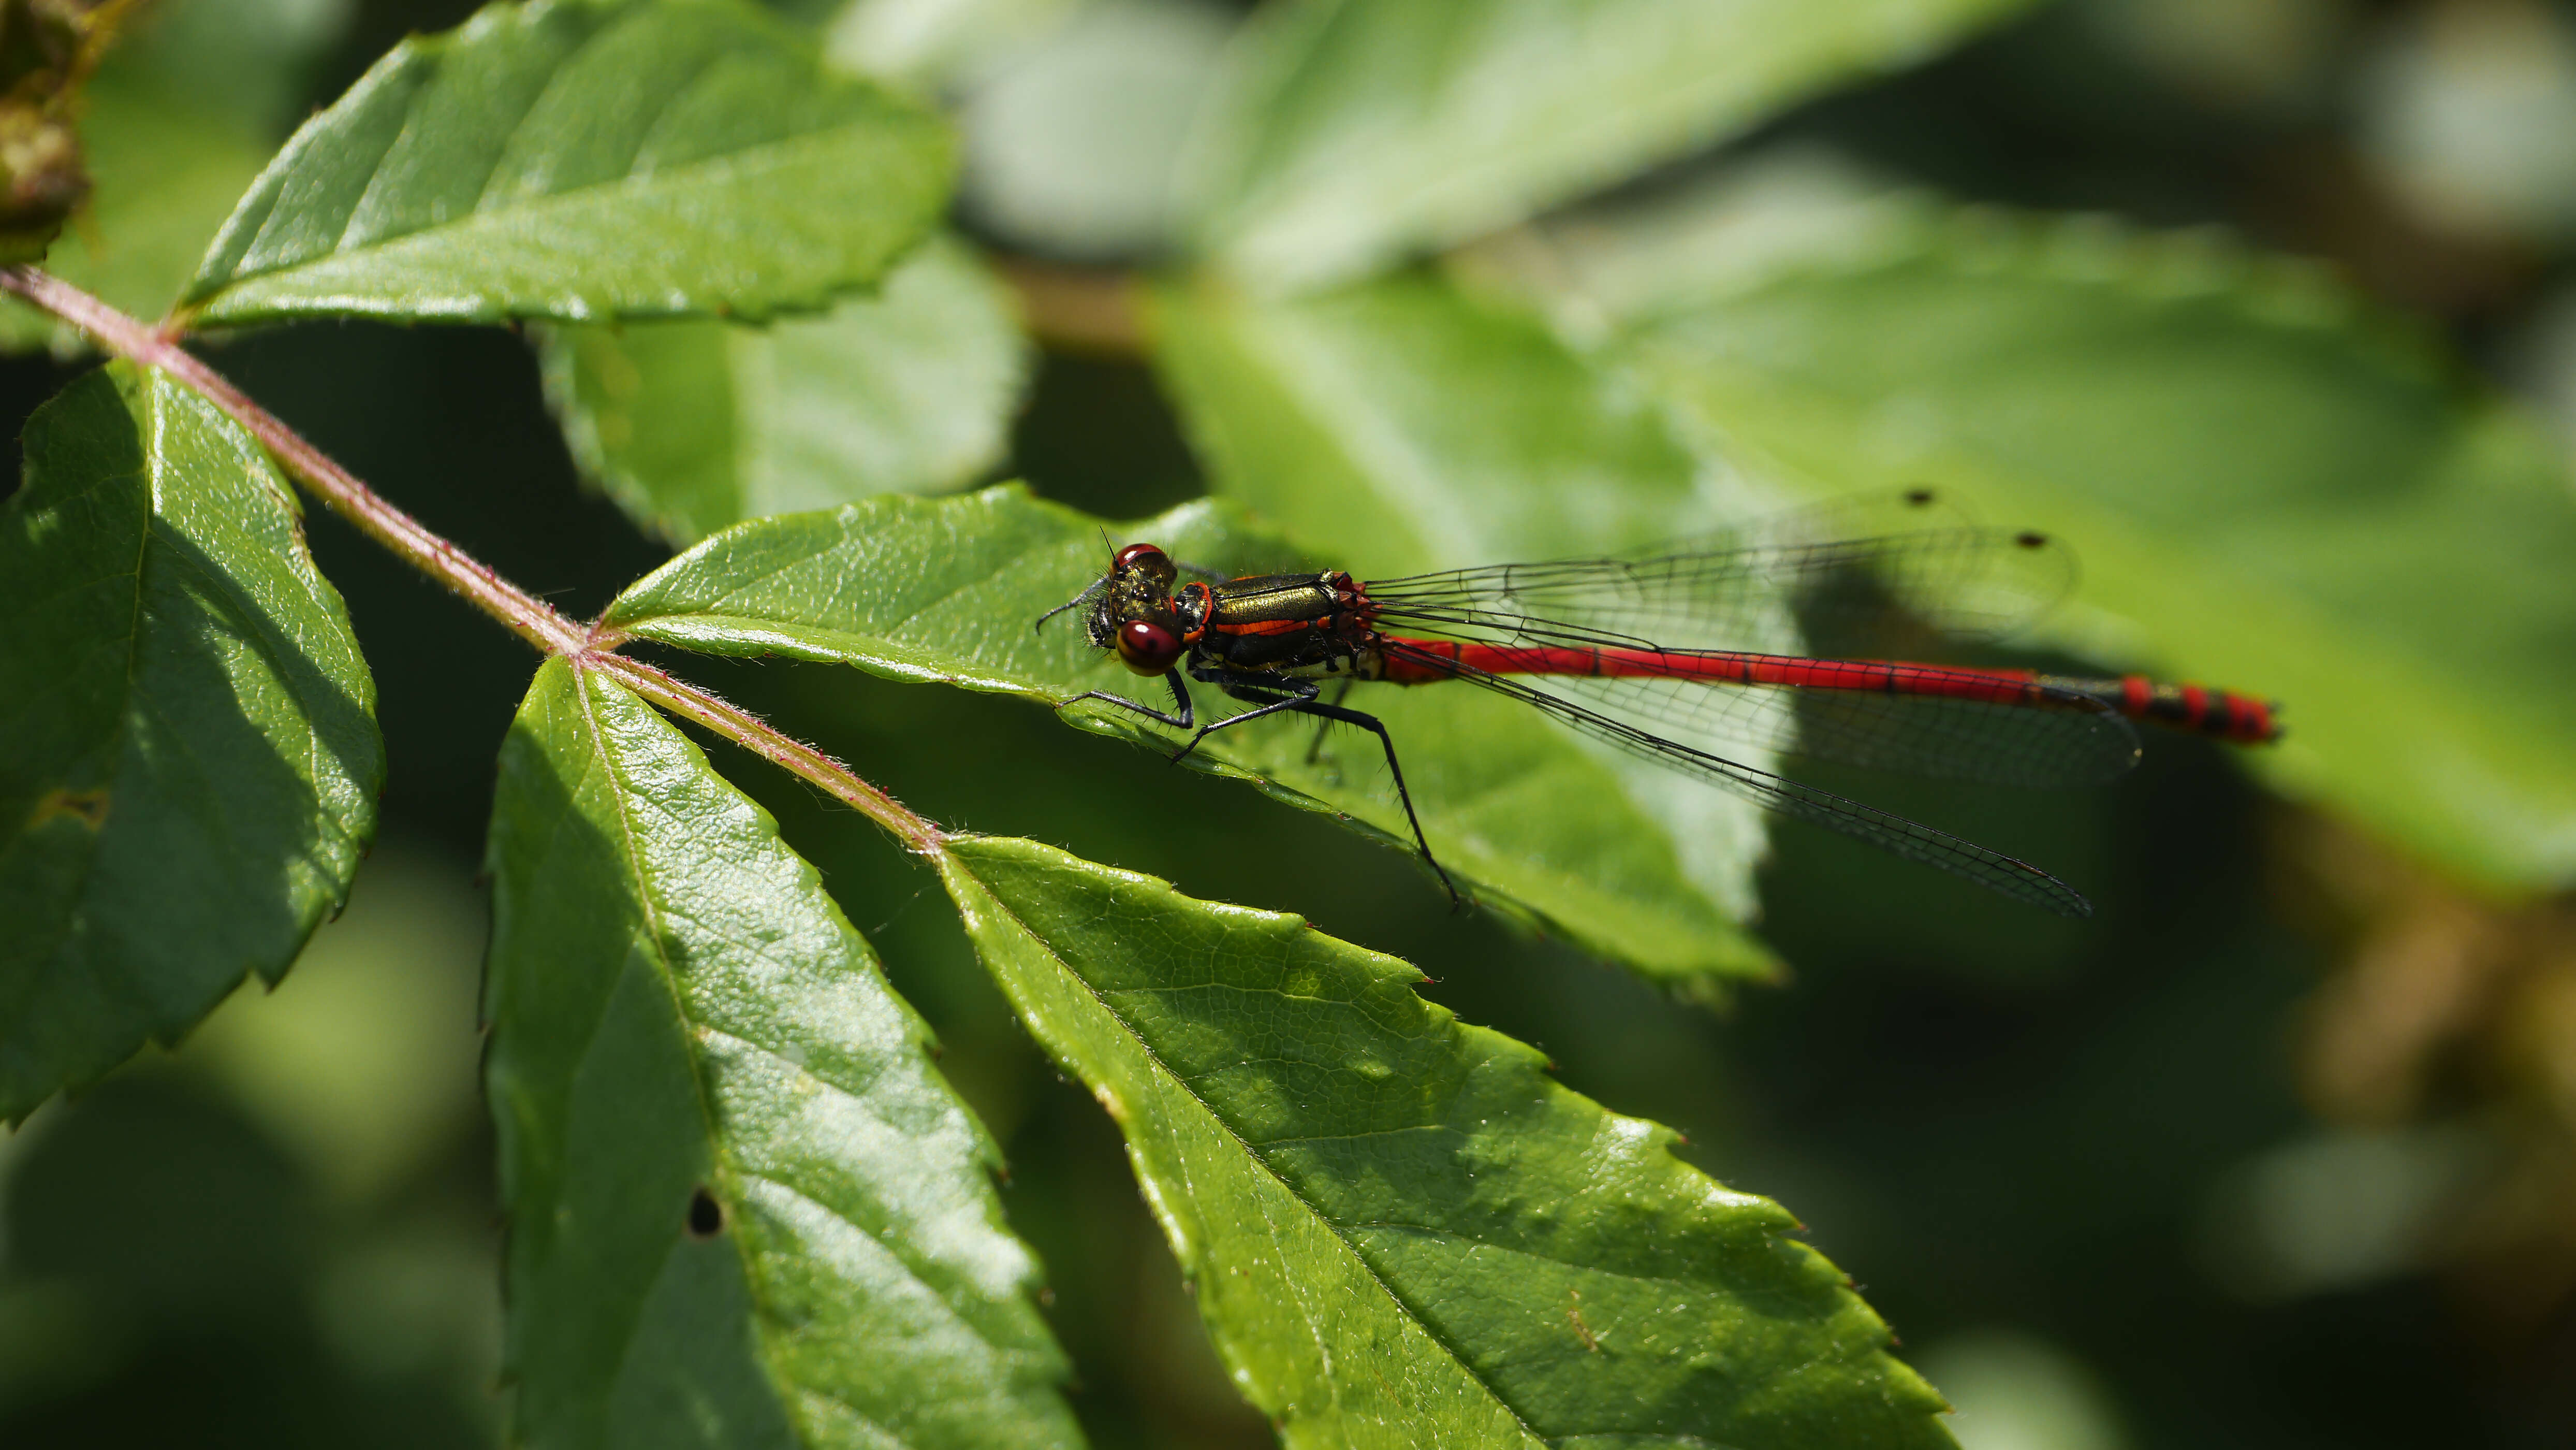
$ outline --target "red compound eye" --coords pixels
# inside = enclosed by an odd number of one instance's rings
[[[1146,676],[1157,676],[1168,672],[1180,657],[1183,647],[1181,640],[1169,630],[1152,622],[1138,620],[1128,622],[1119,629],[1116,647],[1122,662],[1133,672]]]
[[[1113,568],[1123,571],[1146,559],[1161,559],[1164,553],[1158,546],[1148,543],[1133,543],[1119,550],[1115,556]]]

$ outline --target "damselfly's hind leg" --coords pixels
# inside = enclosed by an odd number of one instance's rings
[[[1464,909],[1465,899],[1450,876],[1431,851],[1415,810],[1389,731],[1377,717],[1317,698],[1321,688],[1309,680],[1282,676],[1250,676],[1211,670],[1200,673],[1197,678],[1216,684],[1238,698],[1262,702],[1255,708],[1199,728],[1188,749],[1193,749],[1212,731],[1282,710],[1317,717],[1320,731],[1331,723],[1351,724],[1373,732],[1380,740],[1398,796],[1424,862],[1435,872],[1456,909]]]
[[[1453,910],[1463,910],[1466,902],[1454,881],[1432,853],[1421,826],[1400,767],[1390,733],[1377,717],[1336,704],[1309,699],[1288,703],[1297,712],[1318,717],[1322,721],[1355,725],[1373,732],[1380,739],[1391,776],[1423,860],[1433,870],[1451,899]]]
[[[1330,720],[1320,720],[1305,758],[1305,763],[1310,766],[1317,764],[1329,730]],[[1341,682],[1332,699],[1329,703],[1336,707],[1342,706],[1355,682],[1353,678],[1345,678]]]
[[[1194,670],[1195,677],[1218,686],[1231,696],[1255,703],[1255,708],[1200,726],[1186,746],[1171,758],[1177,763],[1193,752],[1208,735],[1220,729],[1283,711],[1313,716],[1323,722],[1351,724],[1369,730],[1380,739],[1396,790],[1423,861],[1434,871],[1450,898],[1454,909],[1463,909],[1467,901],[1430,849],[1401,770],[1390,733],[1377,717],[1318,699],[1321,687],[1301,678],[1277,675],[1236,673],[1215,669]]]

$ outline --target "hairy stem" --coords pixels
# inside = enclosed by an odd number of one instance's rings
[[[834,759],[699,687],[603,647],[589,627],[560,613],[393,505],[169,337],[54,276],[32,267],[0,268],[0,290],[16,295],[90,334],[106,351],[179,380],[252,434],[286,471],[342,518],[533,645],[614,679],[635,693],[804,778],[871,818],[918,852],[935,852],[946,837],[938,826],[910,811]]]
[[[169,375],[200,394],[253,435],[286,470],[346,521],[530,642],[552,653],[574,654],[586,645],[583,627],[508,581],[386,500],[171,339],[62,280],[30,267],[0,268],[0,286],[89,333],[107,351]]]
[[[704,689],[678,680],[661,670],[630,657],[608,652],[595,652],[578,661],[668,711],[686,718],[815,784],[904,840],[912,849],[927,854],[936,853],[946,836],[936,825],[915,814],[817,748],[778,731],[763,720]]]

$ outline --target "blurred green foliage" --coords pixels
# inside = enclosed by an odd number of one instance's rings
[[[2342,939],[2295,928],[2300,832],[2219,750],[2168,741],[2118,790],[2071,800],[1867,782],[1874,800],[2058,867],[2097,895],[2093,921],[2051,922],[1837,840],[1784,830],[1760,876],[1764,939],[1792,975],[1711,1018],[1487,916],[1449,918],[1435,889],[1373,843],[1232,786],[1061,730],[1019,701],[889,685],[825,667],[686,662],[691,673],[841,756],[936,820],[1052,841],[1216,899],[1288,911],[1429,971],[1436,1001],[1546,1050],[1568,1087],[1689,1133],[1694,1162],[1793,1207],[1955,1402],[1968,1447],[2560,1446],[2576,1436],[2576,1298],[2503,1323],[2439,1274],[2442,1240],[2407,1205],[2473,1203],[2504,1091],[2470,1070],[2423,1095],[2470,1153],[2362,1125],[2374,1151],[2339,1154],[2300,1095],[2289,1043]],[[168,1060],[150,1059],[0,1143],[0,1443],[474,1444],[494,1433],[499,1260],[488,1126],[471,1094],[475,860],[526,652],[319,514],[307,526],[380,677],[392,841],[274,996],[249,989]],[[2225,224],[2273,247],[2328,256],[2538,398],[2575,398],[2576,346],[2551,329],[2576,289],[2547,119],[2576,89],[2564,6],[2085,0],[2043,11],[1916,69],[1797,109],[1661,181],[1806,146],[1888,181],[2016,207],[2106,208],[2155,225]],[[2558,626],[2541,611],[2576,422],[2492,424],[2490,394],[2407,353],[2389,395],[2324,413],[2299,472],[2311,502],[2261,547],[2341,582],[2295,635],[2236,595],[2192,600],[2191,543],[2249,537],[2197,514],[2140,534],[2103,510],[2032,518],[2072,535],[2153,626],[2199,610],[2191,629],[2147,636],[2080,615],[2056,647],[2222,663],[2371,739],[2339,789],[2294,759],[2284,773],[2462,870],[2532,886],[2564,884],[2564,814],[2550,807]],[[1050,1068],[973,959],[929,872],[845,812],[755,762],[717,752],[712,763],[770,808],[945,1044],[940,1066],[1004,1149],[1003,1207],[1043,1260],[1085,1430],[1100,1445],[1268,1444],[1208,1348],[1105,1118]],[[1761,366],[1728,411],[1779,430],[1756,443],[1818,472],[1924,466],[1864,456],[1872,367],[1955,384],[1937,409],[1999,522],[2067,505],[2021,478],[2118,479],[2163,504],[2172,479],[2121,471],[2206,416],[2105,422],[2086,413],[2088,371],[2144,366],[2138,331],[2062,333],[2064,275],[2032,288],[2018,241],[1935,278],[1948,300],[1884,285],[1923,257],[1741,290],[1663,330],[1661,360],[1711,388],[1711,358]],[[575,479],[525,345],[503,334],[348,327],[233,340],[217,362],[361,476],[571,613],[593,613],[663,552]],[[1058,350],[1044,357],[999,475],[1107,517],[1140,518],[1203,490],[1182,426],[1145,366]],[[456,24],[463,3],[258,6],[337,42],[230,69],[241,86],[152,91],[230,124],[137,151],[185,170],[163,195],[221,197],[300,106],[328,101],[404,31]],[[1021,51],[948,40],[923,85],[955,91],[992,177],[1029,141],[978,99],[1041,63],[1054,6],[962,5]],[[980,207],[970,171],[968,214],[986,243],[1125,260],[1169,246],[1169,208],[1050,232],[1045,199]],[[2356,440],[2413,421],[2459,466],[2426,470],[2468,508],[2371,506],[2369,482],[2400,449]],[[151,235],[101,251],[135,280],[86,279],[137,311],[174,297],[197,245]],[[2410,749],[2428,731],[2493,732],[2524,762],[2481,797]],[[2145,341],[2231,368],[2250,356],[2244,336],[2166,299]],[[2066,397],[1980,389],[1975,363],[2019,319],[2024,379],[2062,375]],[[2472,585],[2418,610],[2381,586],[2448,533],[2445,577]],[[2211,435],[2190,481],[2233,509],[2229,469],[2280,481],[2239,438]],[[59,365],[27,357],[0,366],[13,417],[61,387]],[[865,4],[836,34],[900,38],[901,5]],[[2259,432],[2278,415],[2200,374],[2192,382]],[[1579,344],[1613,335],[1617,308],[1558,323]],[[1803,368],[1853,389],[1858,401],[1787,390]],[[102,153],[96,228],[111,241],[116,182]],[[97,144],[113,147],[119,99],[103,77]],[[210,0],[171,0],[169,34],[197,25]],[[2354,1253],[2296,1255],[2342,1230]]]

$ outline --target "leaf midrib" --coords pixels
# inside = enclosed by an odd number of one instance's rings
[[[999,895],[968,869],[985,896],[1058,971],[1075,983],[1115,1022],[1142,1055],[1150,1068],[1208,1116],[1246,1159],[1333,1234],[1395,1310],[1451,1359],[1465,1378],[1476,1385],[1530,1439],[1546,1445],[1551,1438],[1535,1430],[1517,1408],[1505,1401],[1465,1358],[1460,1348],[1412,1309],[1342,1229],[1269,1165],[1185,1078],[1167,1064],[1122,1013],[1115,1008]],[[1317,1318],[1300,1303],[1300,1316],[1325,1352],[1326,1365],[1332,1361]],[[1281,1245],[1280,1263],[1292,1261]],[[1282,1274],[1293,1287],[1297,1278]]]
[[[214,309],[228,296],[255,291],[257,285],[328,266],[360,264],[374,255],[408,247],[425,251],[480,232],[503,230],[554,211],[567,211],[598,202],[603,195],[616,192],[648,195],[675,181],[699,181],[706,172],[773,170],[806,159],[792,153],[817,150],[846,133],[864,133],[871,128],[855,119],[641,175],[633,174],[538,196],[516,205],[488,208],[479,205],[456,220],[384,236],[353,247],[334,245],[330,250],[282,262],[256,271],[234,271],[194,304],[197,309]],[[717,177],[719,185],[741,178]]]
[[[674,1018],[688,1044],[691,1095],[697,1104],[711,1158],[731,1169],[718,1147],[714,1109],[707,1099],[691,1020],[665,942],[660,912],[645,875],[644,858],[636,844],[636,830],[627,806],[626,776],[608,735],[600,726],[592,693],[595,682],[587,669],[567,661],[573,691],[581,709],[584,728],[594,746],[585,769],[597,768],[604,776],[623,842],[622,856],[638,907],[644,915],[652,958],[658,966],[657,977],[669,995]],[[638,1317],[626,1326],[609,1383],[621,1381],[640,1337],[642,1303],[638,1302]],[[737,1232],[733,1237],[735,1251],[747,1280],[759,1282]],[[587,1059],[607,1018],[604,1008],[580,1054]],[[676,1242],[664,1250],[663,1264],[677,1247]],[[564,815],[571,817],[578,807],[569,807]],[[638,709],[650,710],[637,700]],[[769,1388],[778,1393],[774,1379]]]
[[[745,1166],[717,1130],[718,1117],[698,1068],[704,1064],[700,1033],[722,1037],[758,1052],[843,1097],[855,1100],[857,1096],[760,1044],[694,1017],[664,943],[661,913],[647,883],[617,755],[597,721],[592,702],[590,672],[573,668],[587,730],[600,744],[595,758],[608,774],[639,904],[647,916],[659,977],[670,994],[674,1015],[687,1039],[692,1094],[699,1108],[711,1159],[734,1181],[757,1180],[809,1203],[860,1236],[885,1246],[885,1237],[791,1183]],[[764,1336],[761,1356],[772,1392],[782,1411],[801,1423],[803,1417],[793,1403],[795,1393],[821,1392],[871,1424],[881,1423],[829,1389],[780,1372]],[[937,1286],[924,1277],[918,1264],[889,1246],[891,1260],[968,1336],[1004,1357],[1009,1352],[982,1333]],[[756,1291],[770,1288],[746,1237],[731,1223],[729,1236],[747,1281]],[[620,1348],[615,1377],[621,1376],[638,1338],[630,1329]],[[742,1206],[738,1192],[726,1212],[737,1214]],[[638,699],[637,708],[649,716],[652,710]]]

